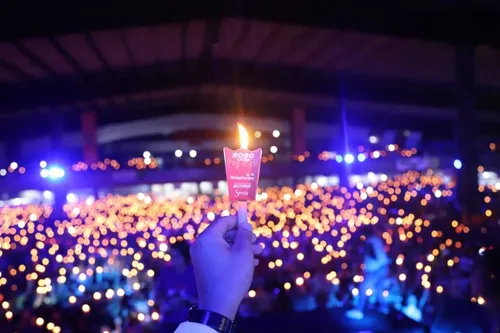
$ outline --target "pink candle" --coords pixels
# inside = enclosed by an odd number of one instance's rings
[[[226,175],[230,200],[238,201],[238,223],[246,223],[248,218],[247,213],[247,203],[251,200],[255,200],[257,192],[262,152],[260,148],[252,151],[248,149],[248,134],[245,128],[240,123],[238,125],[241,149],[233,150],[227,147],[223,149],[225,161]]]

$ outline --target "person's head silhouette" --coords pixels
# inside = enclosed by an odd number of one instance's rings
[[[476,259],[471,278],[471,283],[473,298],[475,300],[489,311],[493,319],[499,320],[500,316],[500,248],[491,248],[489,249],[481,249]]]

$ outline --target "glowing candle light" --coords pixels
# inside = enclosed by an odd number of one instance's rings
[[[240,124],[238,125],[240,144],[240,149],[236,150],[232,150],[226,147],[223,151],[225,159],[226,175],[228,184],[229,196],[231,200],[238,201],[238,223],[247,223],[247,201],[256,199],[258,181],[260,172],[260,163],[262,155],[262,149],[258,149],[253,151],[248,150],[249,139],[247,130]]]
[[[7,311],[5,314],[5,317],[9,320],[11,320],[13,316],[13,313],[11,311]]]

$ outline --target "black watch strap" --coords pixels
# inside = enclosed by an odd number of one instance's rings
[[[188,320],[190,322],[199,323],[207,326],[221,333],[235,333],[235,323],[228,318],[218,313],[206,310],[199,309],[197,306],[193,306],[189,311]]]

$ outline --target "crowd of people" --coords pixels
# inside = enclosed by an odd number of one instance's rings
[[[484,222],[477,226],[462,223],[455,195],[455,184],[430,170],[425,173],[411,171],[371,184],[354,184],[350,187],[319,186],[316,182],[293,187],[270,187],[260,191],[255,202],[249,202],[249,218],[258,242],[264,247],[251,289],[239,309],[239,316],[255,316],[267,312],[310,311],[320,308],[344,307],[351,318],[361,319],[366,311],[399,311],[414,320],[424,321],[433,316],[434,302],[444,294],[485,305],[485,296],[472,294],[469,282],[473,256],[495,242],[494,235],[499,225],[495,219],[496,187],[483,189]],[[188,248],[199,233],[219,216],[236,214],[235,204],[224,197],[202,195],[170,200],[140,193],[127,196],[112,195],[92,201],[87,200],[65,205],[66,219],[54,220],[51,206],[36,205],[3,207],[0,212],[0,322],[5,331],[23,333],[40,332],[67,333],[94,332],[151,332],[164,323],[184,321],[189,307],[198,300]]]

